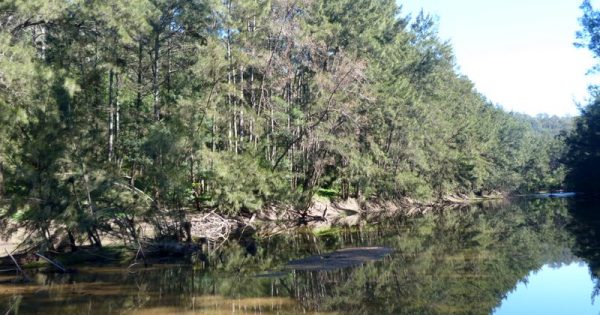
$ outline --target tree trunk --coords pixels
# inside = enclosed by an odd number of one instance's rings
[[[160,32],[156,31],[154,41],[153,57],[152,70],[153,77],[152,81],[153,103],[154,114],[156,121],[159,121],[161,117],[160,104],[159,86],[160,66],[159,62],[160,54]]]
[[[4,194],[4,174],[3,176],[4,170],[3,161],[1,160],[1,156],[0,158],[0,199],[3,198]]]
[[[212,137],[212,152],[215,152],[216,150],[216,138],[215,140],[216,132],[216,115],[213,114],[212,121],[211,135]]]
[[[226,33],[226,54],[228,66],[227,71],[227,78],[228,86],[229,88],[233,81],[232,67],[231,44],[231,32],[230,25],[226,25],[227,30]],[[227,118],[228,130],[228,150],[231,151],[233,147],[233,143],[232,139],[233,135],[233,130],[234,118],[229,117]],[[228,87],[227,93],[228,106],[226,113],[230,114],[232,107],[233,102],[231,93]],[[231,19],[231,0],[227,1],[227,14]]]
[[[70,229],[67,229],[67,232],[70,244],[71,250],[73,252],[77,251],[76,241],[75,238]]]
[[[359,199],[361,195],[360,183],[359,185],[358,181],[355,185],[355,189],[354,196],[356,199]]]
[[[115,89],[114,98],[115,107],[114,118],[114,142],[116,143],[119,136],[120,126],[120,114],[119,93],[119,77],[118,73],[115,73]],[[115,160],[119,159],[118,158],[118,155],[116,149],[115,150],[114,148],[113,153]]]
[[[244,114],[243,116],[244,109],[244,105],[243,107],[244,101],[244,67],[240,66],[239,72],[240,80],[240,93],[239,98],[240,102],[239,111],[239,119],[238,123],[239,127],[239,141],[242,142],[244,141]]]
[[[341,197],[343,200],[347,200],[349,197],[350,184],[348,179],[347,178],[343,178],[341,184]]]
[[[192,154],[190,157],[190,178],[193,194],[194,200],[194,204],[197,212],[200,212],[201,208],[200,202],[201,194],[201,188],[195,175],[195,156]]]
[[[91,194],[89,180],[85,164],[82,164],[82,170],[84,183],[86,192],[86,196],[88,201],[88,205],[90,212],[90,214],[93,219],[93,223],[88,228],[88,233],[89,237],[93,240],[96,246],[102,247],[101,240],[98,233],[96,222],[96,215],[94,203]]]
[[[141,40],[140,39],[138,50],[138,57],[137,78],[137,95],[136,104],[138,113],[141,111],[142,107],[142,90],[143,68],[142,70],[143,63],[142,65],[143,59],[143,44]]]
[[[112,69],[109,72],[108,104],[108,145],[108,161],[111,162],[113,158],[114,150],[114,123],[115,111],[113,101],[113,85],[114,73]]]

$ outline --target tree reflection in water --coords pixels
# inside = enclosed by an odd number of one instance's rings
[[[198,269],[187,265],[152,268],[132,275],[121,269],[95,268],[71,275],[36,275],[38,285],[21,286],[0,285],[0,305],[14,305],[18,300],[19,314],[45,313],[50,314],[157,313],[214,314],[233,312],[294,314],[307,311],[364,314],[490,314],[530,271],[538,270],[545,264],[560,265],[582,260],[589,264],[596,278],[600,273],[600,257],[598,233],[599,215],[589,213],[594,206],[564,199],[537,199],[503,203],[480,204],[457,209],[445,209],[413,218],[399,218],[371,226],[353,230],[342,229],[314,235],[309,233],[292,236],[279,236],[259,243],[256,255],[248,255],[241,247],[232,245],[213,259],[213,266],[208,269]],[[351,246],[383,246],[393,248],[394,253],[380,261],[367,263],[362,266],[328,271],[300,271],[280,272],[288,261],[313,254],[318,254]]]

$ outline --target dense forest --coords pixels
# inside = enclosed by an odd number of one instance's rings
[[[568,169],[566,180],[567,185],[572,189],[589,194],[596,194],[600,193],[600,140],[600,86],[590,86],[590,103],[581,108],[581,114],[575,121],[573,130],[566,139],[566,147],[564,161]],[[581,6],[583,14],[580,20],[582,30],[577,33],[578,41],[575,46],[586,48],[591,51],[595,58],[600,58],[600,11],[593,8],[589,0],[585,0]],[[597,74],[600,69],[599,63],[590,71]]]
[[[82,1],[45,0],[0,2],[0,218],[5,225],[27,228],[45,238],[59,230],[73,238],[84,235],[100,246],[100,232],[117,226],[136,235],[136,222],[142,219],[160,225],[162,218],[179,218],[190,212],[251,213],[267,207],[305,209],[319,190],[331,191],[339,197],[434,200],[453,194],[519,193],[561,188],[566,171],[560,160],[571,119],[543,116],[533,117],[504,111],[476,91],[472,82],[458,71],[450,43],[438,38],[435,18],[423,13],[410,17],[392,0],[137,0]],[[578,131],[584,123],[589,108],[577,123]]]

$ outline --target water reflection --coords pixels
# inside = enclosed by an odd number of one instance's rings
[[[595,279],[600,269],[600,240],[596,237],[599,218],[591,217],[587,209],[593,206],[562,199],[544,199],[519,202],[483,204],[457,209],[447,209],[414,218],[400,218],[357,230],[343,230],[319,235],[303,234],[292,237],[276,237],[258,244],[256,255],[248,255],[240,246],[232,246],[215,258],[211,270],[203,270],[188,265],[155,267],[131,275],[122,268],[90,268],[71,275],[37,274],[35,284],[26,285],[0,284],[0,313],[27,314],[166,314],[224,314],[228,313],[301,314],[305,312],[367,314],[491,314],[494,310],[511,313],[524,306],[512,301],[522,293],[523,279],[552,278],[554,274],[547,273],[548,266],[576,266],[578,271],[589,270],[581,261],[589,265]],[[351,246],[380,246],[394,249],[394,253],[381,261],[368,263],[359,268],[346,268],[329,271],[302,271],[280,272],[288,261],[315,254],[324,253]],[[591,301],[591,295],[600,287],[587,286],[573,294]],[[528,298],[528,306],[540,310],[544,305]],[[572,307],[571,302],[565,300],[563,306]]]
[[[526,281],[521,282],[502,304],[494,314],[498,315],[521,314],[567,315],[574,314],[584,315],[589,314],[595,315],[600,313],[600,303],[594,303],[591,294],[594,290],[595,284],[590,274],[589,267],[581,262],[559,267],[546,265],[541,270],[534,272],[528,276]]]

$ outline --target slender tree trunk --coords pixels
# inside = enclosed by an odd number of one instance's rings
[[[292,146],[290,156],[290,172],[292,175],[291,180],[291,184],[290,184],[292,192],[293,191],[295,191],[296,187],[295,165],[294,152],[295,154],[295,144],[292,144]],[[294,137],[295,137],[295,135],[291,135]]]
[[[86,192],[86,196],[88,201],[88,205],[90,212],[91,217],[93,218],[93,222],[88,229],[89,236],[94,240],[96,246],[102,247],[101,240],[99,236],[96,224],[96,213],[93,198],[92,200],[89,179],[85,164],[82,164],[82,168],[84,184]]]
[[[292,86],[292,82],[287,82],[285,89],[285,98],[287,105],[287,130],[289,133],[291,126],[291,116],[292,106],[291,102]]]
[[[231,32],[230,25],[226,25],[227,29],[226,48],[228,67],[227,72],[227,81],[229,87],[233,82],[233,71],[231,51]],[[233,132],[235,121],[235,117],[230,117],[235,115],[234,111],[228,119],[228,150],[233,150]],[[231,111],[233,107],[233,101],[231,93],[228,88],[227,96],[228,102],[228,111]],[[228,17],[232,18],[231,17],[231,0],[227,2]]]
[[[160,70],[160,32],[156,31],[154,41],[153,58],[152,71],[153,76],[152,81],[153,103],[154,114],[156,121],[159,121],[161,117],[160,100],[159,86]]]
[[[240,93],[239,98],[240,102],[239,113],[239,141],[242,142],[244,141],[244,105],[243,107],[244,101],[244,67],[240,66],[239,72],[240,80]]]
[[[254,86],[254,67],[250,67],[250,100],[253,112],[254,113],[256,113],[256,98]],[[250,127],[249,134],[250,138],[249,141],[252,142],[254,141],[254,149],[256,149],[257,145],[257,138],[255,134],[254,133],[254,127],[255,121],[253,115],[250,119]],[[253,58],[254,60],[255,53],[254,48],[252,51]]]
[[[233,133],[234,149],[234,153],[238,155],[238,136],[239,132],[238,127],[238,100],[232,97],[233,99],[233,104],[232,121]],[[236,70],[232,69],[232,78],[233,82],[232,82],[235,87],[236,84],[236,78],[235,71]]]
[[[389,154],[391,146],[392,140],[394,133],[395,129],[392,125],[388,134],[388,135],[386,143],[386,153],[388,153]]]
[[[0,199],[2,199],[4,195],[4,169],[3,162],[0,156]]]
[[[115,110],[113,102],[113,89],[114,73],[112,69],[109,72],[108,104],[108,134],[109,132],[108,139],[108,161],[111,162],[113,158],[114,150],[114,124]]]
[[[115,121],[114,128],[114,141],[116,144],[119,136],[120,128],[120,111],[119,94],[120,84],[119,77],[118,73],[115,73],[115,87],[114,100],[115,104],[114,121]],[[117,160],[118,160],[117,146],[115,144],[115,148],[113,153],[116,161]]]
[[[215,140],[216,134],[216,124],[217,126],[216,119],[216,115],[213,114],[212,121],[211,135],[212,137],[212,152],[215,152],[216,150],[216,138]]]
[[[201,208],[200,202],[201,192],[200,194],[201,188],[195,175],[195,163],[196,165],[194,153],[190,157],[190,180],[192,184],[193,190],[194,199],[194,203],[196,210],[196,211],[200,212]]]
[[[232,134],[233,133],[232,128],[233,130],[232,125],[233,123],[231,118],[229,116],[228,123],[228,151],[231,151],[233,147]]]
[[[255,80],[254,75],[255,67],[253,64],[250,69],[250,100],[253,111],[253,115],[257,113],[256,102],[256,96],[254,82]],[[250,119],[250,127],[249,134],[250,138],[249,141],[254,143],[254,150],[256,150],[258,142],[258,137],[254,134],[255,122],[254,115]],[[256,16],[253,16],[250,32],[251,32],[255,38],[254,34],[256,30]],[[256,60],[256,50],[255,45],[253,45],[251,54],[252,56],[252,60]]]
[[[171,39],[169,39],[167,43],[167,68],[165,72],[166,82],[166,87],[167,93],[165,99],[163,102],[168,109],[169,103],[170,105],[171,88],[172,88],[171,82],[171,78],[172,56],[172,49],[168,49],[171,47]]]
[[[138,113],[141,114],[140,112],[142,109],[142,91],[143,69],[143,44],[141,40],[140,39],[138,50],[138,57],[137,78],[137,95],[136,104]]]
[[[275,142],[274,139],[274,125],[275,127],[274,111],[273,104],[270,104],[270,138],[272,142],[271,144],[270,161],[274,161],[276,154],[277,147]]]

